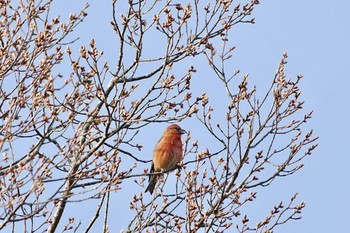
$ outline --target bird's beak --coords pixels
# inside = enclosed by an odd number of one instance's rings
[[[181,129],[178,130],[179,134],[182,134],[180,135],[187,133],[185,130]]]

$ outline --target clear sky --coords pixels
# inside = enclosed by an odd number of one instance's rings
[[[298,74],[303,74],[304,78],[301,84],[302,98],[305,102],[305,112],[310,109],[314,109],[314,117],[307,125],[313,128],[316,135],[320,136],[319,146],[312,155],[304,160],[305,167],[295,175],[278,181],[273,187],[279,195],[276,199],[275,203],[280,200],[280,195],[287,198],[295,192],[299,192],[299,199],[305,201],[307,206],[304,210],[301,221],[291,222],[275,231],[287,233],[301,232],[305,233],[314,232],[322,233],[331,232],[348,232],[350,220],[350,204],[347,199],[350,195],[349,167],[350,161],[350,153],[348,147],[350,126],[346,123],[349,111],[350,75],[350,1],[344,0],[311,0],[307,1],[299,0],[263,0],[253,13],[256,19],[256,24],[239,26],[232,41],[237,48],[235,53],[236,65],[243,73],[249,73],[252,78],[252,82],[258,85],[263,83],[266,78],[272,78],[278,62],[283,52],[287,51],[289,56],[286,74],[290,77],[294,77]],[[93,36],[99,48],[114,49],[113,41],[109,23],[111,10],[109,1],[93,1],[88,12],[89,16],[75,33],[81,38],[77,44],[88,43]],[[57,13],[66,13],[78,10],[83,4],[79,1],[61,1],[66,3],[56,7]],[[155,143],[160,135],[154,135],[151,143]],[[131,199],[121,199],[127,207]],[[152,148],[144,148],[151,153]],[[113,56],[105,59],[114,60]]]
[[[286,72],[290,75],[297,74],[303,74],[302,95],[306,102],[306,108],[314,109],[314,116],[311,122],[316,134],[320,136],[319,146],[313,155],[304,161],[306,165],[299,173],[281,182],[288,182],[288,189],[297,190],[307,206],[303,214],[303,219],[298,222],[291,223],[284,227],[282,232],[349,232],[348,224],[350,220],[350,203],[346,200],[350,193],[349,171],[350,153],[346,146],[349,142],[349,125],[345,122],[349,114],[350,72],[350,54],[350,1],[343,0],[325,1],[304,1],[300,0],[290,1],[261,1],[260,6],[255,10],[256,24],[248,27],[239,36],[237,44],[238,50],[242,52],[239,57],[240,63],[250,74],[254,75],[265,73],[269,66],[274,63],[283,51],[287,51],[289,56]],[[249,58],[243,55],[246,53],[250,54]]]

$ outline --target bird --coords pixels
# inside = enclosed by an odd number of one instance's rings
[[[180,165],[178,165],[183,159],[182,143],[181,139],[181,135],[186,133],[186,131],[176,124],[171,124],[164,130],[161,137],[156,144],[153,153],[153,157],[151,166],[150,173],[159,172],[165,172],[172,171]],[[161,176],[160,174],[151,174],[149,178],[149,184],[144,192],[149,192],[152,196],[156,184],[158,180]]]

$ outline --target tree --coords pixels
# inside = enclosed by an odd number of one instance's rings
[[[20,1],[15,3],[8,0],[0,2],[1,21],[0,112],[0,149],[3,154],[1,165],[0,198],[1,202],[0,229],[23,229],[28,232],[83,231],[88,232],[95,227],[108,233],[111,220],[110,199],[129,194],[130,210],[119,209],[119,214],[129,211],[134,214],[124,228],[131,232],[163,231],[168,232],[219,232],[232,228],[240,232],[270,232],[278,226],[299,218],[305,203],[295,203],[295,194],[287,204],[278,203],[265,218],[257,222],[249,222],[250,217],[244,211],[244,207],[255,201],[259,190],[269,187],[274,180],[294,174],[303,166],[302,160],[316,148],[316,137],[304,125],[311,117],[312,111],[301,116],[303,103],[300,99],[301,91],[298,86],[302,75],[290,80],[283,71],[287,61],[287,54],[283,54],[267,92],[258,92],[258,86],[247,84],[253,81],[246,75],[240,76],[240,72],[230,70],[234,48],[229,39],[233,29],[240,24],[253,24],[252,12],[259,1],[241,2],[218,0],[208,4],[197,1],[180,2],[166,1],[111,1],[112,18],[111,27],[117,37],[109,40],[118,44],[116,64],[103,63],[104,54],[93,39],[88,45],[77,48],[76,41],[67,39],[87,16],[88,4],[80,13],[70,15],[68,22],[61,22],[60,17],[51,15],[52,1]],[[162,182],[152,197],[143,193],[149,171],[150,157],[140,157],[143,147],[138,136],[146,128],[159,123],[171,123],[188,121],[202,132],[202,138],[191,138],[191,129],[184,141],[185,158],[181,170],[167,176],[168,182]],[[208,74],[211,83],[225,91],[225,99],[216,99],[200,89],[200,72]],[[79,219],[66,211],[72,203],[83,208],[92,199],[99,202],[91,212],[91,219]],[[136,193],[127,193],[130,186],[140,187]],[[204,137],[212,143],[204,147],[201,143]],[[216,109],[219,103],[226,103],[227,109]],[[152,43],[155,37],[157,41],[157,50]],[[196,65],[205,62],[210,66]]]

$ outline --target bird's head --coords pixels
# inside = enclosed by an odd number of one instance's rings
[[[186,133],[186,131],[176,124],[171,124],[173,125],[169,125],[166,129],[165,131],[168,133],[174,134],[175,133],[181,135]]]

